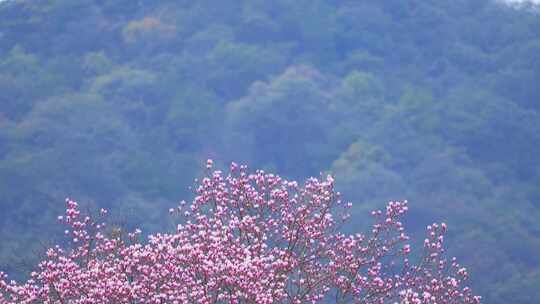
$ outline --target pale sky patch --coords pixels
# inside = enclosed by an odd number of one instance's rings
[[[540,4],[540,0],[502,0],[502,1],[507,3],[514,4],[526,3],[528,2],[536,4]]]

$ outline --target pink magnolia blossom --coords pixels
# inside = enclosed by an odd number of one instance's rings
[[[125,234],[107,233],[99,220],[82,215],[76,202],[67,199],[66,214],[58,219],[67,226],[66,233],[73,243],[71,250],[57,246],[48,250],[44,259],[26,283],[20,284],[8,280],[6,274],[0,272],[0,304],[29,303],[301,303],[480,303],[480,297],[472,294],[471,289],[462,285],[468,277],[467,271],[454,260],[444,258],[443,239],[447,224],[434,224],[429,227],[423,255],[416,265],[407,258],[412,249],[400,219],[408,210],[407,202],[389,202],[385,209],[372,212],[375,222],[370,233],[347,235],[339,231],[350,204],[341,202],[339,193],[334,190],[334,180],[330,175],[325,179],[308,178],[303,185],[260,170],[249,174],[247,168],[233,163],[227,176],[220,171],[209,172],[196,188],[197,196],[190,205],[182,202],[179,207],[169,210],[173,214],[185,214],[186,220],[172,233],[151,235],[145,244],[137,240],[141,230]],[[211,169],[214,163],[209,160],[206,168]],[[99,215],[104,218],[106,211],[102,210]]]

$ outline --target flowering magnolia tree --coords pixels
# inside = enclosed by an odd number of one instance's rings
[[[348,216],[347,210],[351,205],[342,203],[331,176],[324,179],[309,178],[303,185],[260,171],[250,174],[245,166],[230,165],[230,175],[224,176],[221,171],[211,172],[212,163],[207,162],[208,174],[198,185],[196,197],[190,205],[182,204],[169,212],[187,217],[174,233],[150,235],[146,243],[139,242],[140,229],[124,235],[107,233],[103,220],[82,215],[76,202],[67,199],[66,215],[58,218],[67,226],[66,232],[72,243],[69,250],[58,246],[48,249],[46,258],[25,284],[10,282],[5,274],[0,272],[0,303],[270,303],[480,303],[480,297],[472,294],[470,288],[462,286],[469,274],[454,259],[446,260],[442,245],[446,224],[428,226],[428,237],[424,243],[423,254],[415,264],[407,258],[411,251],[407,236],[400,219],[407,211],[407,202],[390,202],[383,211],[371,212],[376,222],[368,234],[345,235],[338,230]],[[106,210],[101,209],[101,216],[105,216]]]

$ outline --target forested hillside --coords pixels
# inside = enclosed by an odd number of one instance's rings
[[[190,189],[204,159],[212,158],[223,166],[233,160],[295,178],[332,172],[343,195],[353,202],[353,222],[359,227],[369,226],[362,214],[391,200],[408,199],[412,211],[406,226],[420,233],[434,220],[449,222],[449,248],[471,271],[474,289],[489,303],[533,303],[540,298],[540,85],[540,15],[535,7],[514,8],[492,0],[384,0],[380,1],[302,0],[196,1],[13,0],[0,2],[0,238],[0,268],[22,278],[27,268],[24,261],[33,261],[42,241],[61,239],[63,233],[52,227],[67,195],[92,208],[107,207],[121,221],[149,232],[171,227],[165,218],[169,207],[192,196]]]

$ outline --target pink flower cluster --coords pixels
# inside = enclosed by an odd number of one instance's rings
[[[184,203],[169,212],[186,217],[174,233],[151,235],[146,243],[139,242],[140,229],[130,233],[111,233],[104,224],[80,213],[77,203],[68,199],[66,214],[58,219],[68,226],[66,232],[73,244],[69,250],[58,246],[47,251],[47,257],[24,285],[11,281],[0,271],[0,304],[29,303],[235,303],[480,303],[480,297],[473,295],[468,287],[462,287],[469,274],[454,260],[446,260],[442,245],[446,224],[429,226],[423,257],[414,265],[408,259],[411,247],[400,219],[407,210],[407,202],[390,202],[384,211],[374,211],[375,224],[369,234],[344,235],[338,229],[348,217],[347,210],[352,205],[342,203],[331,176],[324,179],[310,178],[302,185],[259,170],[250,174],[245,166],[231,165],[229,176],[224,176],[221,171],[211,172],[213,161],[207,161],[208,175],[200,181],[194,201],[189,206]],[[101,210],[100,217],[106,216],[106,210]]]

